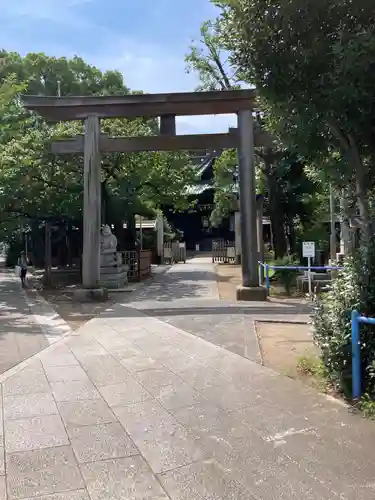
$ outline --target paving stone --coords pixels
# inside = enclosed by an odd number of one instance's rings
[[[227,384],[228,380],[219,372],[216,370],[206,366],[199,366],[196,368],[179,372],[179,376],[195,388],[199,390]]]
[[[79,426],[94,425],[114,422],[116,419],[106,402],[101,399],[97,399],[95,400],[71,401],[58,403],[59,412],[66,426]]]
[[[259,396],[255,397],[250,406],[248,406],[242,409],[233,411],[232,415],[244,424],[258,433],[265,438],[291,430],[297,430],[306,428],[310,426],[303,416],[296,416],[280,407],[272,404]],[[267,415],[267,419],[262,418],[265,413]]]
[[[187,383],[179,380],[172,384],[155,389],[150,389],[150,391],[163,406],[168,410],[170,410],[204,402],[206,400],[203,395]]]
[[[78,490],[84,488],[83,481],[71,448],[67,445],[53,448],[8,454],[7,457],[7,476],[9,500],[45,495],[72,490]],[[75,497],[71,499],[67,496],[67,500],[77,500]]]
[[[23,370],[18,373],[5,380],[3,384],[3,393],[4,397],[24,394],[49,392],[50,388],[47,379],[42,371],[38,372],[31,371],[27,370]]]
[[[0,447],[0,474],[1,476],[5,474],[5,450],[3,444],[3,438],[2,440],[2,444]]]
[[[1,476],[0,479],[0,500],[7,500],[6,484],[6,480],[4,476]]]
[[[102,396],[110,407],[116,406],[127,405],[135,403],[140,401],[144,401],[152,398],[151,394],[139,383],[135,379],[130,378],[126,383],[104,386],[99,388],[100,392]]]
[[[115,327],[115,328],[123,337],[132,343],[137,341],[138,340],[143,340],[149,338],[153,338],[152,334],[151,334],[146,330],[144,328],[137,326],[139,327],[128,328],[124,329],[122,324]]]
[[[344,496],[353,487],[367,487],[373,483],[368,480],[372,473],[373,467],[373,461],[370,456],[364,457],[358,449],[352,446],[343,445],[328,439],[320,434],[319,429],[308,429],[303,433],[291,433],[286,436],[277,436],[278,439],[274,442],[274,445],[310,474],[315,477],[328,488]]]
[[[46,415],[58,414],[57,406],[51,393],[40,393],[36,394],[27,394],[16,396],[8,396],[3,399],[4,417],[6,420],[17,419]]]
[[[160,343],[163,342],[163,344],[157,345],[150,345],[152,346],[147,345],[143,347],[144,352],[149,356],[153,357],[159,361],[166,359],[174,358],[174,357],[183,355],[183,352],[177,348],[169,344],[167,344],[160,340]]]
[[[11,420],[5,421],[5,444],[7,453],[26,450],[32,450],[42,448],[57,446],[61,446],[69,444],[68,438],[63,424],[59,415],[49,415],[31,418],[26,418],[18,420]]]
[[[32,499],[35,500],[90,500],[89,496],[87,492],[88,491],[81,489],[83,490],[70,491],[66,492],[43,496],[37,496],[39,497]],[[33,500],[30,498],[28,499],[22,499],[25,500]]]
[[[242,484],[232,478],[230,473],[223,467],[215,461],[211,459],[204,461],[191,464],[159,475],[160,482],[173,500],[256,500]],[[267,497],[261,497],[266,500]]]
[[[114,408],[114,412],[143,456],[151,466],[152,470],[156,473],[182,466],[205,458],[206,454],[203,449],[199,447],[197,443],[188,433],[160,404],[155,401],[147,401],[130,407]]]
[[[177,374],[184,371],[196,369],[203,365],[197,359],[184,354],[185,355],[179,355],[172,358],[163,359],[160,363],[173,372]]]
[[[229,384],[224,384],[226,385],[214,386],[202,390],[202,394],[210,401],[214,404],[219,406],[228,411],[237,410],[250,406],[258,394],[250,387],[241,387]]]
[[[126,358],[136,357],[141,356],[141,357],[145,356],[145,352],[141,349],[133,344],[133,345],[130,346],[126,348],[122,348],[118,347],[114,349],[111,350],[111,354],[114,358],[118,360],[122,360]]]
[[[95,356],[86,359],[82,364],[92,382],[98,386],[102,386],[118,384],[126,382],[131,377],[128,371],[118,362],[111,356],[107,355],[108,356]]]
[[[72,401],[85,400],[96,399],[100,399],[100,395],[92,383],[88,381],[72,381],[68,382],[59,382],[51,383],[52,392],[57,402]]]
[[[67,346],[63,345],[59,345],[52,350],[48,350],[46,353],[41,353],[39,357],[44,367],[49,366],[69,366],[78,365],[78,361]]]
[[[102,338],[96,340],[109,352],[116,349],[120,348],[121,349],[125,349],[131,347],[133,344],[123,335],[118,334],[114,334],[109,336],[107,335]]]
[[[92,462],[110,459],[120,458],[140,454],[120,423],[115,423],[111,423],[92,426],[69,427],[68,431],[75,454],[79,462]]]
[[[253,494],[255,498],[271,500],[331,500],[336,497],[334,492],[324,486],[311,476],[301,469],[295,463],[292,463],[255,473],[249,473],[242,477],[242,484]]]
[[[168,498],[157,480],[142,457],[138,456],[132,457],[93,463],[83,464],[81,467],[82,472],[91,500],[122,500],[126,499],[139,500],[168,500]]]
[[[127,357],[120,360],[121,365],[127,370],[131,372],[137,372],[145,370],[152,368],[157,368],[159,369],[164,367],[156,359],[143,355],[137,356]]]
[[[87,356],[98,356],[103,355],[107,356],[108,352],[101,344],[94,340],[88,340],[84,339],[80,336],[71,339],[67,342],[69,347],[72,351],[75,357],[80,361]]]
[[[226,412],[220,408],[207,401],[206,402],[185,407],[184,408],[172,409],[171,412],[175,418],[197,438],[210,434],[216,428],[221,426],[224,418],[226,418]]]
[[[265,441],[257,434],[228,415],[224,414],[220,419],[218,425],[207,432],[199,439],[199,445],[206,450],[219,461],[224,462],[229,458],[244,460],[249,457],[253,457],[260,462],[270,457],[270,461],[277,461],[279,456],[284,451],[274,448],[273,444]]]
[[[75,365],[73,366],[45,366],[45,370],[47,378],[50,382],[63,382],[76,381],[87,380],[87,376],[85,372],[80,365]]]
[[[181,379],[175,374],[166,368],[161,368],[159,369],[153,369],[145,370],[141,372],[135,373],[134,376],[147,390],[159,389],[161,387],[176,383]]]
[[[129,434],[129,435],[142,434],[143,432],[156,434],[159,430],[168,429],[172,429],[179,425],[176,419],[155,399],[151,399],[146,401],[136,403],[132,405],[113,407],[113,411],[120,422]]]

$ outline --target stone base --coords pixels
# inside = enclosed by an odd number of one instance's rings
[[[238,301],[263,301],[267,300],[267,289],[263,287],[245,287],[239,284],[236,291],[236,297]]]
[[[108,290],[104,288],[97,288],[93,289],[83,288],[78,289],[74,290],[73,299],[78,302],[105,302],[108,298]]]
[[[115,288],[122,288],[128,284],[128,281],[127,276],[121,277],[106,275],[108,276],[101,276],[100,282],[100,286],[104,288],[110,289]]]

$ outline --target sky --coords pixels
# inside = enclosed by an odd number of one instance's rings
[[[48,55],[69,57],[78,55],[102,70],[118,70],[123,73],[125,84],[133,90],[142,90],[149,93],[176,92],[194,91],[197,85],[197,75],[186,74],[184,57],[192,41],[198,38],[200,26],[204,21],[215,17],[215,9],[209,0],[13,0],[0,0],[0,48],[10,51],[15,51],[23,55],[29,52],[44,52]],[[224,132],[236,123],[234,117],[226,115],[216,116],[184,117],[178,118],[177,133],[205,133]]]

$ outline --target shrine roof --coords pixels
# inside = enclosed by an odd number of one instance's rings
[[[238,90],[180,93],[152,94],[129,94],[121,96],[90,96],[56,97],[22,95],[22,100],[26,108],[35,111],[49,121],[54,122],[64,120],[81,120],[91,114],[97,115],[102,118],[119,118],[156,117],[170,115],[182,116],[197,115],[226,114],[236,113],[242,110],[254,109],[256,96],[255,90],[250,89]]]

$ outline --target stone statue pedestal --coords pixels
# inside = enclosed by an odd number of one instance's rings
[[[109,226],[104,226],[102,230],[100,261],[100,286],[107,288],[109,290],[114,290],[123,288],[124,286],[128,284],[128,266],[123,263],[121,253],[116,251],[117,245],[117,239],[115,235],[113,235]]]
[[[118,289],[123,287],[128,284],[128,278],[127,276],[129,268],[128,266],[122,263],[122,257],[120,252],[111,252],[101,256],[100,279],[100,285],[109,289]]]

